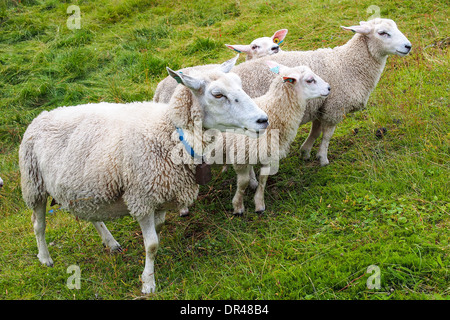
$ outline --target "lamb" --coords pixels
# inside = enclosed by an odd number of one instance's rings
[[[328,148],[330,140],[338,123],[342,121],[346,114],[365,108],[370,95],[379,80],[389,55],[407,56],[411,49],[411,43],[399,30],[395,22],[389,19],[377,18],[366,22],[361,20],[360,25],[341,28],[352,31],[356,34],[345,44],[334,48],[320,49],[309,51],[295,51],[281,52],[276,55],[248,61],[240,64],[233,69],[242,79],[243,89],[253,98],[261,96],[267,92],[275,75],[266,69],[265,60],[269,59],[290,67],[301,65],[309,66],[312,70],[330,84],[333,90],[328,98],[324,100],[310,100],[300,124],[305,124],[312,121],[312,126],[308,137],[300,148],[304,159],[309,160],[314,141],[322,134],[322,139],[316,156],[322,166],[328,165]],[[173,80],[166,78],[165,88],[161,88],[169,98]]]
[[[100,234],[103,243],[113,249],[121,248],[102,221],[130,215],[137,220],[142,230],[146,255],[145,266],[142,275],[142,293],[155,292],[154,262],[159,243],[159,232],[165,219],[165,211],[169,208],[179,208],[190,205],[198,195],[198,186],[193,175],[197,166],[192,159],[188,162],[177,162],[173,154],[180,144],[179,131],[189,132],[193,126],[200,125],[203,129],[215,128],[222,130],[233,128],[248,128],[258,131],[268,126],[268,116],[242,91],[239,76],[229,72],[237,60],[237,56],[211,72],[189,76],[167,69],[169,74],[182,84],[177,89],[168,105],[150,102],[140,102],[125,104],[101,103],[58,108],[49,112],[44,111],[28,126],[19,149],[19,162],[23,197],[27,205],[33,210],[32,219],[38,247],[38,257],[41,263],[48,266],[53,265],[45,240],[45,220],[47,197],[51,196],[65,209],[78,217],[92,222]],[[197,137],[192,135],[183,135],[184,143],[195,144]],[[216,98],[218,94],[228,95],[229,99]]]
[[[258,58],[275,54],[282,51],[279,45],[283,42],[288,30],[286,29],[282,29],[277,31],[270,37],[263,37],[253,40],[250,45],[230,45],[226,44],[227,47],[239,53],[246,53],[246,59],[247,61]],[[172,77],[165,77],[157,86],[153,98],[153,102],[159,102],[168,103],[177,85],[177,81],[171,81]],[[198,71],[203,72],[210,69],[216,68],[219,65],[213,64],[212,64],[193,67]],[[189,73],[191,67],[178,70],[184,73]]]
[[[237,189],[232,202],[235,215],[242,215],[244,211],[243,197],[250,180],[249,175],[254,164],[261,163],[261,168],[258,187],[254,197],[256,211],[261,212],[265,211],[264,190],[268,175],[276,172],[279,160],[285,157],[288,153],[289,147],[295,137],[302,118],[305,111],[306,101],[315,98],[323,98],[329,95],[330,87],[327,83],[305,66],[290,68],[271,61],[265,61],[272,71],[278,75],[272,82],[268,92],[255,100],[258,106],[267,113],[271,120],[265,134],[254,140],[241,134],[226,132],[222,134],[222,139],[223,153],[228,164],[232,163],[237,175]],[[208,164],[217,162],[218,158],[210,159],[213,157],[207,159]],[[181,215],[188,212],[188,208],[182,208]]]
[[[302,118],[305,111],[306,101],[315,98],[324,98],[328,96],[331,89],[328,83],[311,71],[310,67],[302,66],[290,68],[269,60],[265,62],[269,65],[271,71],[278,75],[272,82],[268,92],[262,96],[254,99],[258,106],[267,113],[271,120],[266,132],[266,137],[250,140],[246,136],[229,133],[224,133],[227,146],[232,146],[233,151],[237,150],[236,145],[242,146],[242,140],[245,140],[248,150],[245,163],[239,159],[237,154],[232,157],[228,154],[231,150],[227,150],[227,159],[234,159],[233,167],[237,174],[237,189],[232,201],[235,215],[242,215],[244,211],[243,197],[250,180],[250,176],[253,163],[249,163],[249,158],[257,159],[254,153],[258,152],[258,159],[261,166],[258,185],[254,198],[256,212],[260,213],[265,210],[264,193],[265,185],[269,174],[275,174],[278,168],[278,161],[286,157],[290,146],[295,137]],[[273,141],[272,135],[277,135]],[[258,149],[254,145],[258,143]],[[274,165],[275,169],[269,167]]]

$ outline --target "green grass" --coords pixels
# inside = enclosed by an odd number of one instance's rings
[[[450,152],[448,3],[444,1],[383,1],[377,3],[382,17],[394,19],[413,45],[413,52],[405,58],[390,57],[379,83],[369,99],[367,109],[348,116],[338,127],[330,145],[330,165],[321,169],[317,163],[299,160],[299,147],[309,132],[309,125],[302,126],[287,158],[282,161],[279,173],[269,178],[266,193],[266,212],[260,216],[253,212],[252,191],[247,192],[244,218],[233,218],[231,203],[235,188],[235,176],[232,170],[222,174],[214,170],[214,181],[203,188],[188,218],[179,218],[177,212],[168,213],[156,262],[157,293],[148,299],[448,299],[450,291],[449,156]],[[353,36],[338,26],[355,24],[371,15],[365,11],[374,2],[368,1],[235,1],[87,1],[21,0],[0,2],[0,175],[6,184],[0,193],[0,299],[133,299],[140,296],[140,277],[144,264],[143,243],[139,227],[131,217],[106,223],[125,250],[122,254],[111,254],[102,247],[99,236],[89,223],[78,221],[70,214],[56,209],[47,216],[47,240],[55,266],[51,268],[42,267],[36,257],[37,249],[30,219],[31,213],[22,200],[17,159],[18,147],[27,125],[43,110],[50,110],[59,106],[103,101],[120,102],[151,100],[158,82],[166,76],[165,67],[178,68],[200,64],[222,62],[234,56],[224,43],[247,43],[260,36],[269,36],[282,27],[289,30],[283,49],[304,50],[341,45]],[[81,30],[67,29],[67,7],[71,4],[79,5],[81,12]],[[69,290],[66,285],[69,265],[78,265],[81,270],[81,290]],[[371,274],[365,272],[370,265],[379,266],[381,275],[381,289],[367,289],[366,282]],[[374,132],[381,127],[388,129],[384,138],[378,139]]]

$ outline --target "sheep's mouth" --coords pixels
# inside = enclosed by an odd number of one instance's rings
[[[409,51],[405,52],[401,52],[403,51],[396,50],[396,52],[402,55],[406,55],[410,52]]]

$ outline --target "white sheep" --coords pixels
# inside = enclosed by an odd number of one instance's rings
[[[277,30],[272,37],[263,37],[253,40],[250,45],[230,45],[226,44],[227,47],[239,53],[245,53],[247,61],[258,58],[275,54],[282,51],[279,45],[283,42],[288,30],[286,29]],[[169,76],[162,80],[157,86],[153,97],[153,101],[156,102],[168,103],[177,85],[177,81],[171,81],[172,77]],[[215,68],[219,65],[216,64],[208,64],[194,67],[197,71],[202,72]],[[192,67],[189,67],[178,70],[188,75]]]
[[[405,36],[399,31],[395,22],[389,19],[377,18],[366,22],[362,21],[360,25],[342,28],[356,33],[346,44],[334,48],[319,49],[312,51],[293,51],[281,52],[273,56],[247,61],[236,66],[233,70],[241,77],[244,90],[252,97],[259,97],[267,92],[274,76],[267,68],[264,61],[269,59],[290,67],[301,65],[309,66],[312,70],[330,84],[333,90],[329,97],[324,100],[312,100],[307,103],[306,110],[301,123],[313,122],[309,136],[303,144],[301,148],[304,159],[309,159],[312,146],[315,140],[323,133],[317,156],[322,166],[329,164],[327,156],[329,143],[337,124],[341,122],[347,113],[363,109],[366,105],[370,95],[378,82],[385,65],[388,55],[405,56],[411,51],[411,44]],[[161,84],[160,90],[165,92],[165,99],[170,98],[174,83],[173,79],[165,78]]]
[[[233,167],[237,174],[237,189],[232,201],[235,215],[242,215],[244,211],[243,199],[245,190],[249,183],[252,165],[257,164],[254,160],[249,161],[249,159],[257,159],[261,166],[258,186],[254,197],[255,205],[255,211],[259,213],[265,211],[264,189],[269,174],[273,174],[277,172],[278,161],[286,157],[289,151],[290,145],[294,139],[304,114],[307,100],[327,97],[330,92],[330,86],[307,66],[287,67],[272,61],[265,61],[274,73],[279,75],[272,81],[268,93],[254,100],[260,108],[266,112],[270,119],[270,123],[266,131],[266,135],[256,139],[251,139],[245,136],[231,133],[223,133],[227,148],[226,152],[227,164],[233,158]],[[245,154],[236,146],[245,146]],[[238,157],[246,156],[244,161]],[[269,167],[275,165],[275,170]],[[229,156],[231,151],[233,155]]]
[[[282,29],[277,31],[270,37],[264,37],[258,38],[254,40],[248,45],[230,45],[226,44],[227,47],[239,53],[246,53],[246,61],[272,55],[282,51],[279,46],[284,40],[287,34],[288,30],[286,29]]]
[[[376,86],[386,63],[387,55],[405,56],[411,51],[411,44],[408,40],[399,30],[395,22],[389,19],[377,18],[366,22],[361,20],[360,25],[342,28],[357,33],[346,44],[330,49],[319,49],[312,51],[296,51],[282,52],[270,58],[270,59],[287,66],[306,65],[328,82],[333,89],[329,97],[324,100],[312,100],[308,102],[301,124],[312,121],[312,127],[308,137],[301,147],[304,159],[309,159],[312,145],[322,132],[323,136],[317,156],[322,166],[329,164],[327,156],[329,143],[337,124],[341,122],[346,114],[363,109],[366,105],[370,95]],[[267,91],[274,76],[268,71],[264,63],[265,58],[245,62],[235,67],[232,71],[241,76],[244,90],[252,97],[259,97]]]
[[[30,124],[25,133],[19,149],[19,162],[23,197],[27,205],[33,210],[32,219],[38,247],[38,259],[46,266],[53,266],[45,240],[45,220],[47,197],[51,196],[65,209],[79,217],[93,222],[105,245],[115,250],[120,247],[102,221],[130,215],[137,220],[142,230],[146,255],[145,267],[141,279],[143,283],[142,293],[155,292],[154,262],[159,243],[159,231],[165,219],[165,210],[169,208],[179,209],[192,203],[198,194],[198,185],[194,177],[197,166],[189,156],[189,163],[174,162],[173,153],[180,145],[179,137],[183,138],[184,144],[196,145],[198,137],[180,132],[190,132],[193,126],[200,124],[202,128],[216,128],[222,130],[230,128],[250,128],[257,131],[268,127],[267,116],[244,92],[238,76],[229,72],[236,62],[236,57],[223,64],[217,69],[201,75],[189,76],[168,69],[169,74],[181,83],[168,105],[150,102],[121,104],[105,103],[81,105],[72,107],[61,107],[49,112],[43,112]],[[220,95],[226,95],[228,99],[221,99]]]

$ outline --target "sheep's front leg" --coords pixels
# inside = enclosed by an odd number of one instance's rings
[[[265,206],[264,195],[265,187],[268,177],[268,175],[264,175],[260,173],[259,177],[259,181],[255,194],[254,198],[255,208],[256,213],[263,213],[265,210]],[[264,172],[263,168],[262,170],[261,168],[261,172]]]
[[[308,137],[302,145],[300,149],[300,150],[302,154],[302,158],[305,160],[309,160],[310,158],[311,150],[316,139],[320,136],[321,130],[321,122],[317,119],[312,122],[312,124],[311,129]]]
[[[37,205],[33,208],[32,221],[37,242],[38,250],[38,254],[37,256],[40,262],[45,265],[51,267],[53,266],[53,262],[50,256],[46,242],[45,237],[46,222],[45,218],[46,212],[46,200]]]
[[[251,189],[255,190],[258,186],[258,181],[256,177],[255,171],[253,166],[250,166],[249,179],[250,177],[249,185]]]
[[[116,251],[121,253],[122,249],[120,245],[114,238],[103,222],[92,222],[92,223],[98,232],[102,240],[102,242],[104,246],[109,248],[111,252],[112,252]]]
[[[329,164],[329,159],[328,161],[327,155],[329,144],[330,141],[334,133],[336,126],[337,125],[328,125],[322,124],[322,134],[323,132],[322,138],[316,158],[320,161],[320,166],[325,166]]]
[[[159,245],[159,239],[156,230],[155,212],[153,211],[146,214],[141,215],[136,218],[141,228],[144,241],[144,245],[146,253],[146,257],[144,270],[141,277],[141,280],[143,284],[142,289],[142,293],[146,294],[155,292],[156,286],[154,274],[154,263],[156,255]]]
[[[237,189],[232,201],[234,211],[234,215],[242,215],[244,211],[244,197],[245,191],[249,183],[250,179],[250,170],[251,166],[247,165],[235,165],[234,168],[237,175]]]

